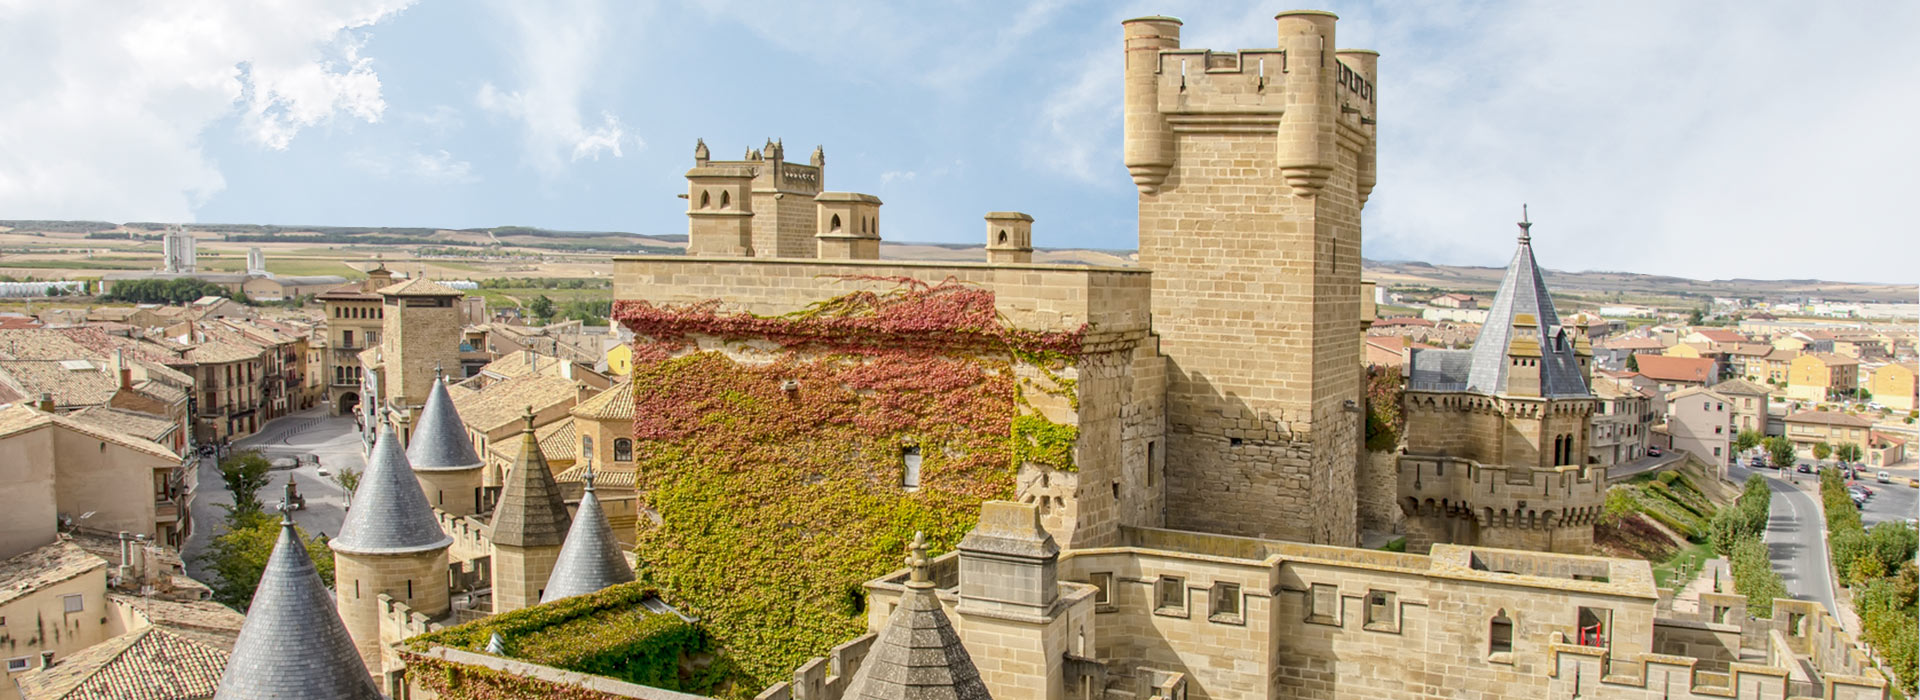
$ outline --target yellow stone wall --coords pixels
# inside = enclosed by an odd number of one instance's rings
[[[369,671],[376,675],[382,673],[381,623],[383,615],[378,597],[384,594],[430,617],[440,617],[450,610],[447,549],[441,548],[418,553],[395,555],[367,555],[335,552],[335,594],[338,612]]]

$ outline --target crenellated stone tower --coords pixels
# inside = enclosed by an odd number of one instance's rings
[[[1592,352],[1584,331],[1561,323],[1532,252],[1529,220],[1523,215],[1518,247],[1471,350],[1415,350],[1403,406],[1406,422],[1405,452],[1398,459],[1398,490],[1410,551],[1425,552],[1434,542],[1584,554],[1592,549],[1592,523],[1603,508],[1607,468],[1588,458],[1591,418],[1600,403],[1590,391]]]
[[[786,161],[783,142],[769,139],[760,150],[748,150],[740,161],[715,161],[703,140],[696,142],[695,166],[689,173],[690,254],[732,257],[814,258],[815,254],[815,197],[824,191],[824,149],[817,146],[806,164]]]
[[[465,293],[423,278],[414,278],[378,289],[383,305],[383,384],[385,404],[410,424],[419,425],[419,410],[426,402],[429,393],[445,367],[460,367],[459,347],[463,325],[456,303]]]
[[[1336,51],[1334,14],[1299,10],[1278,15],[1278,48],[1218,52],[1180,47],[1181,22],[1164,16],[1125,21],[1125,163],[1138,188],[1140,264],[1152,270],[1153,321],[1167,365],[1166,523],[1169,527],[1343,545],[1357,544],[1355,471],[1360,437],[1360,341],[1352,326],[1360,312],[1361,210],[1374,184],[1376,95],[1374,51]]]

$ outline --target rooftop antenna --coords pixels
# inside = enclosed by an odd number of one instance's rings
[[[1527,205],[1523,203],[1523,220],[1517,224],[1521,228],[1521,233],[1518,240],[1522,245],[1530,244],[1530,231],[1531,223],[1528,216]]]

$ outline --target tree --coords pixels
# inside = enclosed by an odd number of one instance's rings
[[[257,510],[250,512],[232,512],[227,519],[227,530],[210,541],[208,550],[199,557],[215,575],[211,587],[216,601],[244,612],[249,606],[281,529],[281,517]],[[305,532],[296,527],[296,534],[305,544],[324,584],[332,585],[334,564],[333,554],[324,537],[308,537]]]
[[[257,451],[237,452],[220,461],[218,466],[222,479],[233,498],[232,511],[236,513],[258,513],[264,510],[256,494],[269,483],[271,463]]]
[[[1744,452],[1759,446],[1766,438],[1760,433],[1751,429],[1739,431],[1735,437],[1733,447],[1737,452]]]
[[[1795,450],[1793,444],[1783,436],[1771,436],[1764,441],[1772,464],[1777,467],[1784,468],[1791,465],[1795,458]]]
[[[1834,447],[1834,454],[1836,458],[1844,462],[1858,463],[1863,460],[1862,449],[1857,443],[1843,443]]]
[[[1702,325],[1704,318],[1704,309],[1694,309],[1690,312],[1688,324],[1691,326],[1695,326]]]
[[[1824,460],[1833,455],[1833,446],[1827,442],[1823,441],[1815,444],[1812,449],[1813,456],[1817,459]]]
[[[544,294],[538,295],[528,302],[528,311],[537,318],[544,320],[552,317],[555,310],[554,302]]]
[[[353,497],[357,490],[362,474],[361,470],[350,468],[342,468],[332,474],[330,478],[335,484],[339,486],[346,492],[348,505],[350,508]]]
[[[1637,354],[1630,354],[1626,363],[1626,369],[1630,371],[1637,372],[1639,371],[1639,364],[1637,361]]]

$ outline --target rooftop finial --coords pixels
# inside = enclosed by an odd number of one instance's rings
[[[294,524],[292,514],[296,508],[294,504],[296,486],[293,477],[290,473],[289,478],[283,490],[283,498],[277,507],[283,517],[282,524],[289,526]]]
[[[923,532],[917,531],[909,549],[909,554],[905,559],[906,564],[912,569],[908,586],[916,588],[929,588],[934,587],[928,569],[929,561],[927,554],[927,543]]]
[[[436,380],[442,380],[443,382],[445,376],[443,366],[437,362],[434,368]]]
[[[1523,216],[1522,221],[1518,223],[1521,230],[1519,241],[1522,244],[1530,244],[1530,230],[1531,224],[1527,210],[1527,205],[1523,203]]]
[[[590,493],[595,490],[595,475],[590,461],[586,466],[586,470],[582,476],[584,484],[585,491]]]
[[[523,419],[525,423],[524,431],[530,433],[534,431],[535,415],[530,405],[524,407]]]

